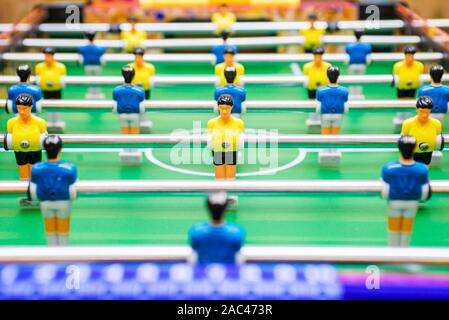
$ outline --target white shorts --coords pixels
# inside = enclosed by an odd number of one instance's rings
[[[44,218],[69,218],[71,213],[71,201],[69,200],[62,200],[60,201],[44,201],[40,202],[41,211]]]
[[[121,127],[125,127],[138,128],[140,124],[140,119],[141,115],[136,113],[121,113],[123,114],[119,114],[120,124]]]
[[[101,65],[85,65],[84,67],[86,75],[96,76],[97,75],[101,75],[102,67]]]
[[[394,218],[415,218],[416,214],[418,210],[418,206],[419,202],[414,200],[392,200],[388,201],[388,216]]]
[[[350,64],[348,68],[348,74],[351,75],[365,75],[366,73],[366,65],[364,64]]]
[[[341,126],[342,119],[343,115],[341,114],[321,114],[321,127],[324,128],[340,128]]]

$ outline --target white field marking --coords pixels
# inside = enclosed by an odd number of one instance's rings
[[[298,63],[291,63],[290,66],[290,68],[294,76],[302,76],[303,74],[300,67]]]
[[[283,166],[266,170],[262,170],[254,172],[242,173],[237,173],[237,177],[249,176],[264,175],[274,174],[275,173],[286,170],[295,166],[302,162],[305,158],[307,154],[303,149],[298,149],[298,154],[296,158],[292,161]],[[145,152],[145,155],[148,160],[156,165],[165,169],[181,173],[193,175],[206,176],[213,177],[214,173],[201,172],[179,168],[162,162],[155,158],[151,149]]]

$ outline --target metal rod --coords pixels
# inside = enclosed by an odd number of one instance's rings
[[[311,54],[259,54],[238,54],[236,59],[240,62],[303,62],[312,61],[313,57]],[[196,62],[213,63],[215,60],[215,56],[211,54],[194,54],[188,55],[182,54],[162,53],[160,54],[145,54],[144,59],[149,62],[172,62],[176,63],[183,62]],[[5,61],[22,62],[34,62],[43,61],[44,57],[42,53],[5,53],[1,55],[1,59]],[[374,53],[370,56],[372,61],[397,61],[404,58],[403,53]],[[133,61],[135,55],[129,54],[113,54],[105,54],[102,58],[104,62],[128,62]],[[444,54],[437,52],[422,52],[416,54],[415,59],[425,61],[437,61],[444,59]],[[63,62],[74,62],[79,60],[79,55],[76,53],[56,53],[55,60]],[[334,54],[325,54],[323,58],[325,61],[338,62],[345,62],[349,59],[347,54]]]
[[[382,185],[380,180],[267,180],[247,181],[243,180],[231,181],[201,180],[83,180],[76,183],[78,193],[83,194],[120,193],[142,193],[165,192],[203,192],[220,191],[239,192],[290,193],[340,193],[355,194],[380,193],[382,189]],[[25,194],[28,182],[18,181],[0,181],[0,194]],[[438,193],[449,193],[449,180],[433,180],[431,183],[433,192]]]
[[[293,262],[309,262],[362,263],[409,264],[413,263],[420,264],[443,265],[449,264],[449,249],[432,247],[408,248],[397,248],[364,246],[288,246],[244,246],[241,251],[242,260],[248,262],[278,261]],[[0,248],[0,262],[75,262],[116,261],[189,261],[193,253],[191,248],[187,246],[71,246],[62,248],[41,246],[4,246]]]
[[[55,109],[64,111],[71,110],[100,110],[108,112],[112,110],[113,104],[113,100],[42,100],[42,109]],[[297,110],[312,111],[316,109],[316,102],[305,100],[284,100],[262,101],[250,100],[245,103],[246,108],[250,110]],[[150,110],[211,110],[217,103],[213,100],[193,100],[189,101],[163,100],[146,100],[143,105]],[[416,104],[416,100],[355,100],[348,103],[350,109],[405,109],[414,108]],[[6,100],[0,100],[0,105],[5,105]]]
[[[216,85],[218,78],[215,76],[206,76],[155,76],[151,77],[151,82],[153,86],[164,84],[178,85],[183,84],[203,84]],[[241,84],[295,84],[302,85],[306,80],[306,76],[292,76],[265,75],[263,76],[259,75],[257,76],[242,76],[240,79]],[[89,85],[95,84],[104,85],[117,85],[123,83],[123,78],[119,76],[68,76],[63,79],[66,84]],[[392,75],[342,75],[339,80],[341,84],[349,84],[356,83],[360,84],[379,83],[390,83],[394,80]],[[18,76],[9,75],[0,75],[0,84],[16,84],[19,80]],[[426,74],[421,76],[422,82],[430,82],[430,76]],[[449,81],[449,74],[443,75],[443,81]],[[35,83],[35,78],[33,75],[30,80]]]
[[[223,40],[216,38],[206,38],[202,39],[194,38],[189,39],[155,39],[142,41],[143,48],[163,48],[167,49],[172,48],[187,48],[191,49],[208,48],[215,45],[221,44]],[[227,42],[243,47],[273,47],[281,45],[299,45],[304,43],[304,38],[301,36],[275,36],[273,37],[248,37],[232,38]],[[26,47],[44,47],[75,48],[88,44],[87,40],[81,39],[55,39],[27,38],[21,42]],[[389,45],[418,44],[422,42],[421,38],[417,36],[364,36],[362,39],[363,42],[379,45]],[[344,44],[356,42],[355,36],[333,35],[322,36],[322,44]],[[125,44],[123,40],[98,40],[94,43],[107,48],[123,48]]]
[[[272,133],[268,130],[264,130],[259,134],[245,134],[244,137],[246,148],[264,147],[297,148],[305,147],[318,148],[331,148],[364,147],[379,148],[396,147],[397,140],[400,135],[359,134],[323,135],[297,134],[280,134]],[[85,147],[110,148],[169,148],[175,146],[181,148],[201,147],[205,145],[208,138],[208,134],[142,134],[136,135],[106,134],[62,134],[61,137],[67,147],[81,148]],[[4,136],[0,136],[0,144],[3,144]],[[447,142],[449,137],[445,137]]]

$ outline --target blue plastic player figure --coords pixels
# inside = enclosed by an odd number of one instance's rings
[[[41,88],[34,84],[30,83],[31,69],[30,65],[21,65],[17,67],[16,72],[19,77],[20,81],[18,84],[11,86],[8,90],[8,100],[6,106],[6,113],[12,113],[17,114],[18,110],[17,109],[16,101],[17,97],[21,94],[28,94],[32,96],[33,100],[33,105],[31,111],[32,113],[36,114],[41,112],[41,105],[43,97],[43,93]]]
[[[227,84],[223,86],[216,88],[214,94],[214,98],[216,102],[220,96],[224,94],[230,94],[233,98],[234,104],[231,111],[231,114],[236,117],[241,117],[241,113],[246,111],[244,104],[246,97],[246,91],[243,87],[239,86],[233,84],[236,78],[237,72],[235,67],[225,67],[224,74]]]
[[[212,52],[215,56],[215,64],[223,63],[224,61],[224,54],[226,47],[232,47],[236,55],[238,52],[238,47],[235,45],[229,45],[227,41],[230,35],[231,34],[229,30],[223,30],[221,33],[221,38],[223,39],[223,43],[219,45],[216,45],[212,47]]]
[[[432,66],[430,70],[431,84],[427,86],[421,88],[418,93],[419,97],[428,96],[432,99],[433,103],[433,107],[431,111],[431,117],[438,119],[441,123],[443,125],[446,114],[448,110],[449,100],[449,87],[441,84],[444,73],[444,68],[440,65],[435,65],[437,66]]]
[[[430,200],[431,194],[431,189],[428,174],[428,168],[423,164],[414,160],[414,153],[417,142],[416,138],[412,136],[401,136],[398,142],[398,146],[400,154],[399,161],[394,161],[383,166],[382,173],[382,178],[383,184],[382,197],[388,200],[388,220],[389,246],[409,246],[415,217],[418,209],[419,202]]]
[[[347,88],[338,85],[338,79],[340,75],[340,71],[339,68],[335,66],[328,67],[327,73],[330,83],[328,85],[321,87],[317,90],[317,111],[321,116],[321,134],[339,134],[342,120],[342,116],[347,110],[347,105],[349,93]]]
[[[47,161],[37,163],[32,167],[29,188],[29,192],[30,198],[39,200],[42,214],[44,221],[45,231],[48,245],[59,246],[64,246],[68,244],[70,228],[70,219],[72,204],[72,200],[76,199],[76,188],[75,183],[77,179],[77,168],[71,163],[62,161],[61,156],[63,144],[62,139],[58,136],[54,135],[50,135],[43,141],[43,146],[46,151],[48,159]]]
[[[371,44],[367,43],[361,42],[361,38],[363,34],[363,31],[355,30],[354,33],[357,42],[353,43],[347,44],[346,48],[346,52],[349,57],[349,62],[348,75],[366,75],[366,67],[371,61],[370,56],[372,52],[372,48]],[[363,90],[363,86],[350,86],[349,88],[351,99],[357,99],[362,100],[364,99]]]
[[[78,49],[79,57],[79,62],[84,65],[85,74],[91,76],[96,76],[101,75],[102,71],[102,66],[103,62],[102,58],[105,52],[105,48],[94,44],[94,40],[97,32],[91,31],[87,31],[84,36],[89,40],[89,44],[83,46]],[[88,99],[104,99],[104,96],[99,87],[90,86],[87,92],[86,97]]]
[[[197,260],[199,264],[216,263],[221,263],[232,264],[236,263],[237,255],[242,247],[244,242],[244,231],[239,225],[232,223],[226,223],[224,219],[225,212],[229,203],[227,194],[224,192],[216,192],[209,195],[207,201],[208,210],[211,216],[211,221],[197,224],[192,227],[189,232],[189,241],[192,248],[197,254]]]
[[[124,84],[114,88],[113,93],[114,106],[113,111],[118,113],[120,118],[120,132],[123,134],[140,134],[140,115],[146,111],[143,103],[145,99],[145,92],[143,88],[132,83],[135,73],[134,69],[130,66],[126,66],[122,68],[122,75],[124,78]]]

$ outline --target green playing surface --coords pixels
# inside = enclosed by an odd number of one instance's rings
[[[376,196],[296,195],[279,194],[249,195],[240,194],[238,212],[229,212],[227,219],[244,225],[248,244],[271,245],[387,245],[386,221],[386,202]],[[153,194],[131,195],[123,194],[115,196],[81,197],[73,203],[71,244],[186,244],[188,227],[207,218],[203,194]],[[340,168],[320,168],[317,162],[317,152],[312,150],[282,149],[270,151],[272,157],[277,156],[277,163],[270,168],[265,165],[243,164],[238,168],[239,179],[279,180],[288,179],[378,179],[383,164],[398,157],[394,150],[373,150],[357,148],[344,151]],[[64,159],[77,164],[80,180],[112,179],[212,179],[212,166],[207,164],[172,164],[170,149],[145,150],[143,165],[131,167],[120,165],[117,151],[88,149],[82,150],[72,149],[65,152]],[[15,196],[0,196],[0,245],[45,244],[42,219],[38,210],[21,209]],[[449,246],[449,196],[436,195],[427,203],[422,205],[416,219],[412,243],[416,246]],[[309,113],[297,112],[273,112],[248,112],[244,117],[246,128],[276,130],[280,133],[307,133],[305,122]],[[342,133],[355,134],[368,133],[388,134],[393,132],[392,121],[395,111],[351,111],[343,120]],[[119,133],[118,116],[108,112],[69,112],[62,114],[67,124],[66,133]],[[194,121],[200,121],[202,127],[206,126],[207,120],[214,116],[212,112],[153,112],[149,111],[150,118],[154,122],[153,133],[170,133],[177,129],[192,130]],[[152,91],[152,100],[211,100],[213,95],[213,86],[204,85],[159,86]],[[283,100],[306,99],[305,88],[292,85],[247,85],[248,100]],[[214,71],[212,65],[193,63],[157,63],[157,74],[208,75]],[[246,74],[293,74],[288,63],[246,63]],[[18,176],[13,154],[0,151],[0,180],[16,180]],[[395,92],[388,84],[364,85],[366,99],[395,99]],[[441,168],[431,168],[430,179],[449,179],[449,159],[445,155]],[[84,99],[87,86],[70,86],[63,91],[65,99]],[[369,74],[390,74],[392,63],[375,63],[368,68]],[[109,64],[104,71],[105,75],[119,75],[120,64]],[[82,75],[84,70],[75,64],[67,63],[69,75]],[[0,112],[0,129],[4,131],[6,122],[10,115]],[[102,90],[110,100],[112,86],[103,86]],[[342,66],[343,75],[347,70]],[[268,170],[268,174],[259,174]]]

